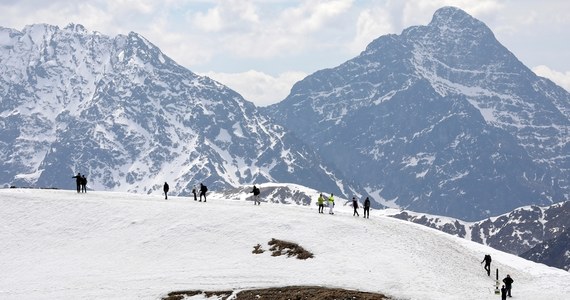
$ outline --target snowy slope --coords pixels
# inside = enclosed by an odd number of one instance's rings
[[[485,253],[490,253],[503,276],[509,273],[515,281],[513,293],[516,299],[567,299],[570,294],[570,273],[542,265],[419,225],[384,216],[382,211],[373,211],[369,220],[352,217],[349,208],[340,207],[334,216],[317,214],[316,208],[266,203],[256,207],[246,201],[234,201],[211,197],[207,203],[196,202],[185,197],[172,197],[166,202],[160,194],[145,195],[107,192],[94,192],[81,195],[70,191],[12,189],[0,191],[0,271],[0,299],[157,299],[173,290],[199,289],[204,290],[239,289],[293,285],[320,285],[386,293],[396,299],[498,299],[492,292],[493,280],[485,275],[479,263]],[[273,257],[267,253],[252,255],[253,246],[259,243],[266,249],[271,237],[293,241],[314,253],[315,258],[304,261],[283,257]]]

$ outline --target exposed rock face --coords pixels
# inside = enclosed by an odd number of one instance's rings
[[[546,205],[568,199],[570,183],[570,94],[550,81],[537,76],[499,43],[486,25],[457,8],[447,7],[437,10],[429,25],[409,27],[399,35],[386,35],[375,40],[358,56],[334,68],[319,71],[298,82],[285,100],[267,108],[272,117],[311,145],[323,156],[364,186],[380,202],[395,207],[433,214],[450,216],[473,221],[507,212],[527,204]]]

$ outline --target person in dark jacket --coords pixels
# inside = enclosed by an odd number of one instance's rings
[[[506,278],[503,279],[503,281],[505,284],[505,286],[507,294],[508,297],[512,297],[511,293],[512,285],[512,283],[515,281],[509,276],[511,275],[507,275]]]
[[[78,175],[71,177],[76,179],[77,193],[80,193],[81,191],[81,179],[82,181],[81,175],[80,173],[76,174]]]
[[[167,182],[165,182],[163,186],[163,190],[165,195],[165,200],[169,199],[167,197],[167,195],[169,190],[169,186]]]
[[[359,214],[357,210],[358,210],[358,203],[355,197],[353,196],[352,200],[353,210],[354,208],[353,216],[355,216],[355,215],[359,217]]]
[[[86,191],[87,179],[84,174],[83,176],[82,174],[81,181],[81,189],[83,193],[84,193],[88,192]]]
[[[492,260],[490,255],[488,254],[484,256],[484,258],[481,263],[485,262],[484,268],[487,272],[488,276],[490,276],[491,268],[491,262]]]
[[[362,217],[366,218],[369,218],[370,205],[370,201],[368,197],[367,197],[364,202],[364,216]]]
[[[258,188],[254,185],[252,190],[251,193],[253,193],[254,197],[253,198],[254,202],[254,206],[255,204],[260,205],[259,194],[260,196],[260,189]]]
[[[204,198],[204,202],[206,202],[206,192],[208,191],[207,186],[206,186],[201,183],[200,184],[200,198],[199,202],[202,202],[202,195]]]
[[[194,201],[197,201],[197,196],[196,187],[194,186],[192,190],[192,193],[194,197]]]

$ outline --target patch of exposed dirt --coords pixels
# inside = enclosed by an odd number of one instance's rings
[[[335,288],[327,288],[311,286],[289,286],[291,287],[271,288],[265,289],[247,290],[241,291],[234,295],[234,292],[230,291],[209,292],[203,291],[188,291],[172,292],[162,300],[182,300],[186,297],[190,297],[196,295],[203,295],[208,298],[224,300],[257,300],[261,299],[270,300],[389,300],[391,299],[381,294],[351,290],[347,290]]]
[[[267,244],[272,247],[268,250],[273,251],[272,256],[280,256],[285,254],[289,257],[293,256],[301,260],[305,260],[309,258],[313,258],[314,254],[306,250],[302,247],[296,243],[280,240],[273,238]]]

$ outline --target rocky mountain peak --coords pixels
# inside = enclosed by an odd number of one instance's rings
[[[259,112],[255,106],[227,87],[206,77],[202,77],[179,65],[162,53],[159,48],[137,33],[110,37],[87,31],[83,26],[73,24],[60,31],[55,25],[28,25],[23,32],[9,29],[1,31],[0,42],[12,47],[0,47],[0,116],[0,170],[0,186],[19,186],[73,188],[71,174],[84,173],[89,179],[88,186],[94,189],[150,193],[160,190],[165,181],[171,182],[171,194],[188,195],[195,184],[202,182],[214,190],[238,185],[271,181],[296,183],[340,194],[347,194],[351,190],[338,172],[326,165],[316,153],[287,131]]]
[[[350,176],[363,184],[377,201],[398,207],[472,220],[502,213],[527,204],[545,205],[566,199],[565,193],[570,187],[570,171],[567,167],[569,159],[565,134],[569,129],[570,94],[562,91],[552,83],[539,78],[498,41],[486,25],[458,8],[445,7],[435,12],[432,23],[406,28],[401,35],[388,35],[377,38],[358,56],[336,67],[316,72],[294,86],[290,95],[283,101],[267,108],[274,119],[293,131]]]
[[[443,29],[441,30],[462,31],[468,28],[470,31],[477,30],[484,30],[488,33],[491,33],[490,29],[481,21],[473,17],[461,9],[456,7],[447,6],[439,9],[434,12],[432,19],[428,26]]]
[[[85,27],[82,25],[81,24],[69,23],[68,25],[64,27],[64,30],[72,31],[74,32],[86,34],[88,33]]]

